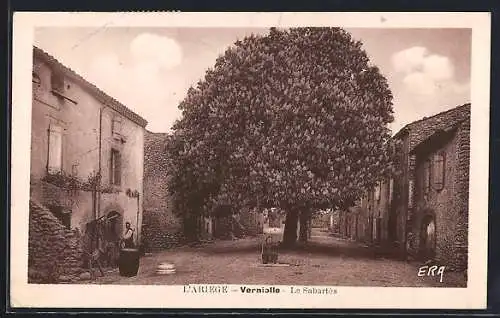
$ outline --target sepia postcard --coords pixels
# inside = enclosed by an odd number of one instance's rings
[[[10,281],[10,305],[14,308],[235,308],[477,309],[486,307],[489,139],[490,17],[488,13],[197,13],[166,12],[68,13],[16,12],[13,19]]]

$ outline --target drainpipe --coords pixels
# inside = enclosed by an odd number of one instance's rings
[[[96,205],[95,212],[96,230],[97,228],[97,220],[100,216],[100,212],[101,190],[101,172],[102,138],[102,113],[103,107],[99,107],[99,122],[98,145],[98,168],[97,181],[95,187],[95,195]],[[96,236],[96,237],[96,246],[97,248],[99,243],[98,236]]]
[[[101,191],[102,167],[101,163],[102,157],[101,159],[102,153],[102,113],[103,109],[101,106],[99,114],[99,143],[98,147],[99,147],[98,153],[99,151],[98,158],[98,180],[97,186],[98,184],[97,205],[97,216],[100,217],[100,207]]]
[[[137,213],[136,220],[137,238],[137,243],[138,247],[140,245],[139,236],[139,221],[140,203],[140,194],[141,193],[137,192]]]

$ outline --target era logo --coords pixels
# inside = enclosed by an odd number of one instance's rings
[[[445,268],[445,266],[440,266],[434,265],[432,266],[423,266],[419,268],[418,275],[420,277],[426,276],[430,276],[434,277],[435,276],[440,275],[440,281],[442,284],[443,280],[443,276]],[[437,273],[436,271],[437,269]]]

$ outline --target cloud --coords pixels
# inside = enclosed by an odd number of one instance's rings
[[[413,71],[418,69],[423,63],[424,58],[427,52],[427,49],[423,47],[411,47],[413,48],[406,49],[398,52],[393,55],[392,60],[394,68],[397,72],[410,73]]]
[[[444,56],[436,55],[429,55],[424,58],[423,63],[423,72],[429,77],[436,81],[452,79],[454,76],[454,67],[449,58]]]
[[[134,38],[130,45],[130,51],[133,57],[137,62],[154,64],[161,68],[168,70],[181,64],[183,56],[182,48],[177,42],[177,41],[168,37],[147,33],[142,33]]]
[[[128,44],[128,51],[117,51],[97,54],[91,59],[87,69],[88,79],[108,94],[116,98],[134,111],[146,117],[149,122],[147,129],[153,131],[168,131],[175,119],[179,117],[180,113],[177,106],[184,96],[183,92],[187,91],[184,82],[177,79],[172,69],[184,62],[182,48],[174,39],[150,33],[140,33]]]
[[[403,76],[402,80],[407,90],[417,95],[426,96],[448,93],[464,93],[468,92],[468,84],[458,83],[455,78],[455,70],[452,61],[446,56],[435,54],[431,54],[427,48],[419,46],[415,46],[395,53],[392,57],[392,64],[395,71]]]

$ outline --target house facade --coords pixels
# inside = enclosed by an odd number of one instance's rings
[[[467,233],[470,125],[470,104],[466,104],[435,115],[410,123],[398,132],[393,138],[399,140],[401,145],[398,166],[400,173],[397,177],[381,180],[375,188],[368,190],[360,201],[358,214],[362,215],[364,231],[364,236],[355,239],[398,249],[404,255],[410,254],[421,259],[430,258],[444,260],[452,267],[463,269],[467,263]],[[346,219],[349,224],[345,228],[352,228],[356,214],[351,213]]]
[[[416,257],[423,259],[433,258],[438,260],[445,261],[447,266],[458,270],[463,270],[467,268],[468,226],[468,209],[470,141],[470,122],[468,118],[455,122],[450,122],[448,127],[436,130],[433,134],[416,146],[411,152],[415,159],[415,175],[414,208],[409,226],[412,235],[409,246]]]
[[[84,235],[92,236],[91,245],[101,245],[119,240],[125,229],[125,223],[129,222],[135,230],[135,242],[140,243],[143,205],[143,187],[144,133],[147,121],[114,99],[109,96],[48,54],[34,46],[32,79],[33,91],[32,101],[31,162],[31,199],[48,208],[67,229],[76,229]]]

